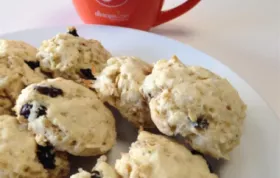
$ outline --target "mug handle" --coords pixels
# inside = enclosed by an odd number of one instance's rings
[[[161,11],[158,18],[153,26],[157,26],[173,19],[183,14],[191,9],[201,1],[202,0],[189,0],[185,2],[177,7],[174,8],[166,11]]]

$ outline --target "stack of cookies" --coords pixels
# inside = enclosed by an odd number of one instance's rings
[[[76,174],[70,176],[72,178],[217,178],[205,160],[204,155],[208,155],[216,159],[229,159],[229,154],[239,143],[243,124],[246,114],[246,107],[237,92],[227,80],[201,67],[185,65],[175,56],[168,60],[160,60],[152,65],[134,56],[112,56],[102,45],[99,41],[80,37],[75,28],[71,26],[66,34],[59,34],[48,40],[43,41],[41,46],[37,49],[22,41],[0,40],[0,178],[60,178],[69,177],[69,155],[85,157],[90,156],[101,156],[92,170],[88,172],[80,168]],[[136,141],[132,143],[128,152],[121,154],[114,166],[108,164],[104,155],[113,148],[117,139],[115,118],[109,109],[108,105],[117,109],[125,119],[140,130]],[[170,138],[179,135],[191,147],[192,151]],[[161,135],[143,131],[154,127],[160,131]]]

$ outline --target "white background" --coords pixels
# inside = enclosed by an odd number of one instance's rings
[[[278,0],[202,0],[202,2],[193,10],[177,19],[153,29],[152,32],[167,36],[176,39],[192,46],[216,58],[229,67],[243,78],[264,98],[277,113],[280,117],[280,41],[280,30],[279,26],[280,20],[280,9]],[[0,0],[0,34],[25,29],[52,26],[75,24],[81,24],[82,22],[75,11],[71,0]],[[165,9],[170,8],[184,1],[182,0],[166,0]]]

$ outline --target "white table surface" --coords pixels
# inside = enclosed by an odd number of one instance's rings
[[[279,41],[280,35],[279,23],[280,11],[278,0],[202,0],[202,2],[193,10],[177,19],[153,29],[152,32],[160,34],[181,41],[194,47],[216,58],[228,66],[250,84],[269,104],[276,112],[280,117],[280,45]],[[82,24],[72,4],[72,0],[26,0],[22,1],[18,0],[0,0],[0,34],[26,29],[54,26],[76,24]],[[183,1],[184,0],[166,0],[165,8],[169,8]]]

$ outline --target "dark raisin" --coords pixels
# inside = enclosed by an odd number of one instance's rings
[[[195,150],[193,150],[191,151],[193,155],[198,155],[202,156],[205,160],[208,166],[210,173],[213,173],[213,169],[209,162],[202,153],[199,152]]]
[[[92,174],[91,178],[102,178],[101,174],[99,173],[101,172],[99,172],[95,170],[95,171],[92,172]]]
[[[50,72],[41,71],[43,74],[49,78],[54,78],[52,73]]]
[[[74,36],[79,37],[79,36],[75,27],[69,27],[68,30],[67,34],[68,33]]]
[[[38,67],[40,66],[40,65],[39,61],[26,61],[25,59],[25,63],[33,70]]]
[[[203,156],[203,154],[195,150],[193,150],[190,152],[194,155],[199,155]]]
[[[45,146],[43,146],[37,145],[37,157],[45,169],[55,169],[55,152],[53,147],[49,145]]]
[[[37,118],[43,115],[46,115],[46,110],[48,109],[44,106],[40,106],[36,112],[37,115],[36,116]]]
[[[227,110],[232,110],[231,106],[228,105],[226,106]]]
[[[209,124],[207,120],[208,119],[206,119],[203,117],[199,117],[196,122],[193,122],[192,125],[197,129],[208,129]]]
[[[81,75],[82,73],[81,77],[85,79],[96,80],[96,79],[92,73],[91,69],[80,69]]]
[[[30,104],[27,104],[23,105],[20,111],[20,115],[24,116],[26,119],[28,118],[30,114],[30,110],[31,110],[33,106]]]
[[[30,110],[32,109],[33,105],[31,104],[27,104],[23,105],[23,106],[20,111],[20,115],[24,116],[27,120],[30,114]],[[48,109],[44,106],[39,106],[36,111],[36,115],[35,117],[37,118],[43,115],[46,115],[46,110]]]
[[[63,95],[63,91],[61,89],[50,86],[51,87],[47,86],[35,86],[34,90],[38,91],[41,94],[49,96],[53,98],[59,96],[59,95]]]

